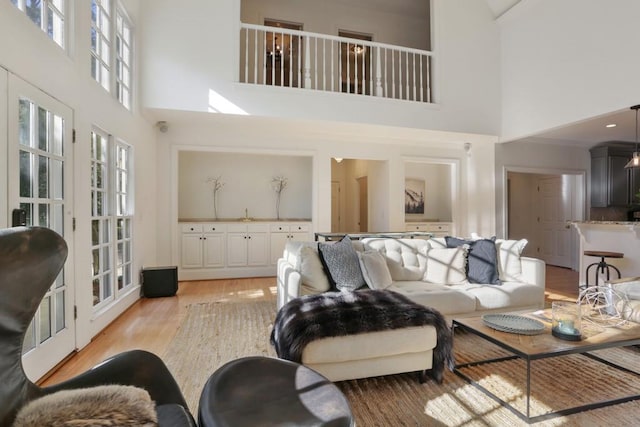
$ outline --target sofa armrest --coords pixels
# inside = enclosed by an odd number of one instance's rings
[[[285,258],[279,258],[277,265],[277,308],[280,309],[285,304],[291,300],[300,296],[301,294],[301,287],[302,281],[300,272],[296,270],[294,266]]]
[[[540,287],[544,289],[545,285],[546,264],[543,260],[535,258],[527,257],[521,257],[522,277],[522,282],[533,284]]]

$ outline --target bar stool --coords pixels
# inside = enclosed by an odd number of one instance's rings
[[[587,256],[600,257],[600,261],[589,264],[586,270],[586,288],[590,287],[589,280],[589,273],[592,267],[596,267],[595,276],[595,287],[599,287],[599,273],[604,274],[606,273],[606,280],[610,281],[610,268],[616,271],[618,275],[618,279],[621,278],[620,270],[612,264],[608,264],[605,260],[607,258],[615,258],[619,259],[624,257],[624,254],[619,252],[599,251],[587,250],[589,251],[584,251],[584,255]]]

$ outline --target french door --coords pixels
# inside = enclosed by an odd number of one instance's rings
[[[65,266],[46,294],[27,332],[23,346],[23,364],[28,377],[35,381],[52,368],[75,349],[75,325],[73,311],[74,306],[72,212],[73,201],[72,112],[70,108],[14,75],[8,73],[7,150],[7,195],[8,219],[15,209],[21,209],[25,215],[26,225],[48,227],[64,237],[69,247],[69,253]]]

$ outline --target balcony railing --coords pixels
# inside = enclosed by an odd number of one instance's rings
[[[240,82],[253,84],[268,85],[375,96],[411,101],[431,103],[431,52],[427,51],[356,39],[267,26],[242,23],[240,38]]]

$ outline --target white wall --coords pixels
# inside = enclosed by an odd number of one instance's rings
[[[556,127],[623,109],[638,103],[638,70],[640,66],[640,57],[637,53],[637,31],[640,14],[640,3],[636,0],[618,0],[611,2],[596,0],[529,1],[522,1],[498,20],[501,34],[502,124],[501,138],[506,141],[532,135]]]
[[[275,19],[286,22],[303,23],[303,31],[335,35],[341,30],[372,35],[373,41],[426,50],[430,50],[429,0],[395,0],[386,4],[382,4],[368,0],[326,0],[321,2],[314,0],[241,0],[241,22],[264,25],[265,19]]]
[[[240,0],[190,0],[187,8],[183,3],[170,0],[141,0],[145,7],[143,32],[144,104],[148,108],[208,111],[210,106],[210,94],[222,97],[239,109],[251,115],[373,124],[496,135],[500,125],[499,49],[498,28],[485,1],[435,0],[433,13],[434,27],[433,50],[435,54],[433,83],[438,106],[370,97],[244,84],[238,84]],[[299,16],[287,15],[293,21],[302,22],[315,17],[311,14]],[[359,22],[363,32],[383,31],[363,23]],[[337,27],[342,22],[334,15],[330,22]]]
[[[98,126],[134,146],[135,214],[133,223],[134,241],[134,283],[138,284],[137,273],[142,266],[156,265],[155,235],[156,219],[156,177],[155,138],[152,126],[142,118],[137,103],[132,112],[125,109],[92,79],[90,73],[90,1],[71,1],[73,8],[70,15],[75,17],[73,32],[67,35],[71,43],[69,56],[53,42],[20,11],[6,0],[0,4],[0,66],[67,105],[73,110],[73,126],[76,130],[78,140],[74,147],[74,215],[77,221],[74,243],[75,256],[67,262],[75,262],[75,298],[78,311],[77,345],[82,348],[90,339],[138,298],[137,289],[110,310],[93,315],[92,310],[90,195],[90,146],[89,141],[92,125]],[[134,19],[140,15],[139,2],[135,0],[128,0],[123,3]],[[5,218],[1,226],[7,226],[6,212],[12,208],[4,197],[0,202],[0,209],[5,213],[0,218]],[[3,140],[7,137],[5,131],[0,136]]]
[[[194,151],[180,151],[178,163],[178,215],[180,219],[214,219],[212,187],[205,181],[210,177],[220,177],[224,185],[217,195],[217,211],[219,219],[235,219],[243,217],[247,208],[249,217],[260,219],[276,219],[276,194],[271,185],[273,177],[282,176],[287,177],[287,187],[281,192],[280,219],[311,219],[312,165],[312,157],[267,155]]]

